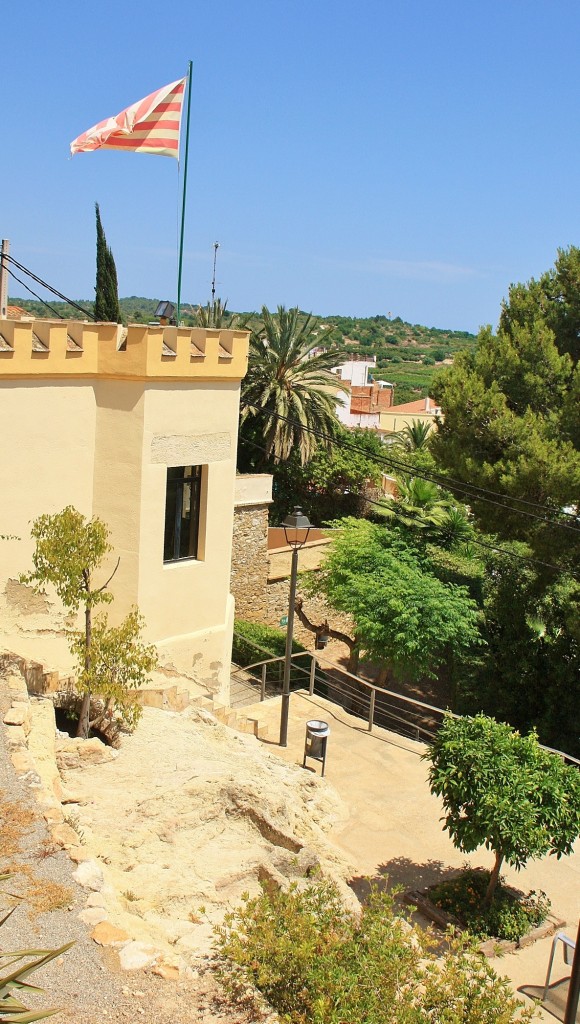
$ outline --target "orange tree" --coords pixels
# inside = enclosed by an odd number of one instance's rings
[[[495,858],[483,904],[489,906],[494,897],[503,861],[520,870],[530,859],[552,854],[559,858],[570,853],[580,832],[580,774],[575,766],[566,765],[560,757],[542,748],[535,733],[523,736],[506,724],[480,714],[473,717],[456,718],[447,716],[432,745],[424,756],[430,762],[429,777],[431,791],[443,800],[445,826],[458,850],[469,854],[482,845],[494,853]]]

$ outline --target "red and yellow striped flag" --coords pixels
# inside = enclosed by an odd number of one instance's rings
[[[84,132],[70,144],[71,154],[82,152],[91,152],[99,148],[120,150],[169,156],[178,158],[180,126],[186,78],[161,88],[112,117],[101,122]]]

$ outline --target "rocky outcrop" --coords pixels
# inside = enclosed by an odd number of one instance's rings
[[[261,883],[271,887],[303,883],[313,871],[321,870],[337,879],[347,899],[354,899],[344,882],[352,868],[325,835],[332,824],[347,813],[336,793],[326,781],[274,757],[252,736],[239,734],[217,720],[208,708],[191,706],[182,714],[148,707],[134,735],[124,737],[119,751],[96,740],[77,740],[56,732],[53,704],[48,698],[29,697],[23,675],[13,668],[0,679],[6,733],[15,770],[30,784],[49,827],[53,846],[64,848],[77,866],[73,877],[88,893],[81,919],[93,927],[93,940],[118,950],[124,970],[153,969],[169,980],[188,975],[195,961],[211,949],[214,927],[220,924],[227,909],[239,902],[244,892],[258,894]]]

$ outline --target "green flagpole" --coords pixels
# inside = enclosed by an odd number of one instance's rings
[[[189,61],[188,65],[187,82],[187,112],[183,183],[182,204],[180,234],[178,270],[177,305],[177,313],[176,322],[178,327],[180,322],[183,251],[186,199],[188,163],[190,120],[191,95],[192,61]]]

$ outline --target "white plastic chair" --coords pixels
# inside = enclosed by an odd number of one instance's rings
[[[562,932],[557,932],[553,939],[544,989],[542,999],[544,1002],[548,992],[553,963],[558,942],[562,942],[563,950],[562,948],[564,963],[567,965],[571,965],[573,961],[574,953],[576,946],[575,941]]]

